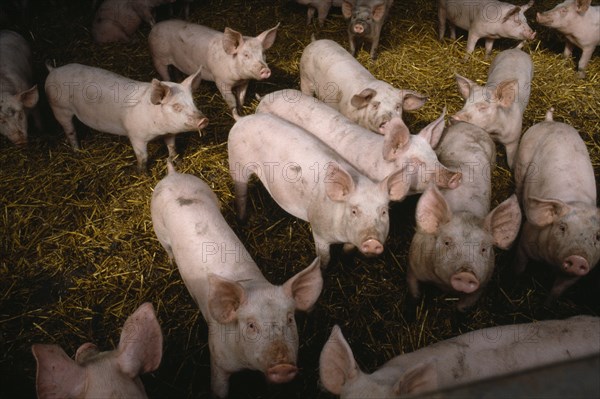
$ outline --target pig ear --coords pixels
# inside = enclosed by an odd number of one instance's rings
[[[139,375],[156,370],[160,364],[162,356],[162,348],[163,340],[162,333],[153,308],[152,304],[147,302],[141,305],[125,322],[122,330],[118,347],[118,363],[122,372],[131,378],[135,378]]]
[[[410,133],[406,127],[402,129],[397,129],[391,130],[386,133],[384,137],[383,145],[382,149],[382,153],[384,160],[389,161],[394,161],[402,151],[404,149],[405,149],[410,140]]]
[[[68,397],[79,397],[84,394],[85,372],[84,368],[68,357],[61,347],[57,345],[33,344],[32,351],[37,363],[36,385],[37,395],[39,399],[58,399]]]
[[[181,84],[185,87],[189,88],[191,92],[198,88],[200,83],[201,83],[201,70],[202,72],[204,66],[202,64],[197,71],[193,74],[188,76]]]
[[[434,362],[427,362],[418,364],[403,374],[394,386],[393,393],[399,397],[411,394],[416,394],[428,391],[432,391],[438,389],[438,374]]]
[[[152,104],[157,105],[162,104],[167,96],[169,96],[170,92],[170,87],[156,79],[152,79],[152,90],[150,98]]]
[[[505,15],[502,21],[502,23],[503,23],[507,22],[510,18],[519,14],[521,10],[521,7],[519,6],[515,6]]]
[[[383,19],[385,13],[386,7],[385,3],[381,3],[379,4],[374,6],[372,10],[373,20],[375,21],[379,21]]]
[[[221,324],[227,324],[237,319],[237,310],[246,300],[246,294],[244,288],[237,282],[226,279],[214,274],[210,274],[208,279],[209,281],[209,301],[208,305],[211,316]]]
[[[296,309],[300,311],[306,311],[310,310],[317,300],[322,290],[323,284],[323,280],[320,265],[320,258],[317,257],[312,264],[288,280],[283,286],[285,293],[294,299],[296,304]]]
[[[359,109],[360,109],[368,105],[368,104],[377,93],[374,89],[366,88],[358,94],[354,95],[351,99],[351,105]]]
[[[512,105],[517,99],[518,91],[518,81],[515,79],[511,80],[507,80],[500,82],[496,88],[495,92],[495,96],[502,107],[508,107]]]
[[[469,98],[473,88],[477,86],[477,84],[473,81],[469,79],[458,74],[455,74],[455,78],[457,83],[459,92],[462,98],[466,100]]]
[[[223,42],[223,48],[225,52],[229,55],[233,55],[237,53],[238,48],[242,45],[244,41],[243,37],[241,33],[227,27],[226,27],[224,31]]]
[[[521,7],[521,12],[524,13],[530,8],[534,5],[534,0],[530,0],[528,3],[522,6]],[[591,3],[591,0],[590,1]]]
[[[416,217],[417,227],[429,234],[436,234],[441,226],[449,222],[452,216],[452,213],[445,199],[436,186],[432,183],[426,189],[418,200],[416,208]]]
[[[439,117],[424,128],[417,135],[423,137],[430,145],[434,150],[441,138],[443,132],[445,128],[445,123],[446,107],[444,107],[442,113]]]
[[[539,227],[547,226],[562,217],[570,211],[570,206],[560,200],[548,199],[542,199],[535,197],[529,197],[529,204],[526,210],[526,219],[531,223]]]
[[[404,176],[404,168],[391,174],[386,177],[380,184],[384,190],[388,193],[389,199],[392,201],[400,201],[405,198],[410,188],[410,179]]]
[[[261,33],[257,38],[262,42],[262,46],[264,50],[268,49],[273,45],[276,38],[277,30],[280,25],[280,23],[279,23],[274,27]]]
[[[335,162],[330,162],[327,168],[324,184],[326,189],[327,196],[333,201],[345,201],[350,194],[355,191],[355,184],[350,174],[338,164]]]
[[[345,0],[344,0],[342,4],[342,14],[345,19],[348,19],[352,17],[353,4],[351,1]]]
[[[321,382],[328,391],[335,395],[340,395],[343,386],[357,378],[361,372],[357,365],[350,347],[344,337],[339,327],[336,324],[333,328],[330,336],[323,348],[320,355],[319,368]]]
[[[98,354],[99,351],[96,345],[92,343],[85,343],[80,346],[77,350],[75,357],[75,363],[82,364],[88,361],[92,357]]]
[[[582,15],[585,14],[589,7],[591,3],[591,0],[576,0],[576,9],[578,13]]]
[[[494,245],[499,248],[507,250],[516,238],[520,228],[522,215],[518,200],[514,193],[507,199],[491,211],[486,217],[484,221],[484,228],[492,234]]]
[[[33,108],[37,103],[39,99],[39,95],[37,85],[34,85],[33,87],[27,90],[17,94],[18,100],[22,103],[24,107],[29,108]]]
[[[421,108],[425,104],[428,99],[428,97],[421,94],[417,92],[410,90],[402,90],[402,107],[404,111],[412,111]]]

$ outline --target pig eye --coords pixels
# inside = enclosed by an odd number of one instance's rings
[[[382,209],[381,214],[381,216],[386,216],[388,214],[388,210],[386,209]]]
[[[247,329],[252,332],[256,331],[257,329],[256,323],[254,321],[251,321],[247,322]]]
[[[381,103],[377,101],[373,101],[375,102],[372,102],[372,108],[376,110],[377,108],[378,110],[378,108],[380,104]]]
[[[600,242],[600,232],[597,232],[595,238],[597,242]]]
[[[564,234],[566,232],[567,228],[566,224],[562,223],[558,226],[560,232]]]
[[[487,247],[482,247],[481,250],[481,255],[486,255],[487,253]]]
[[[293,314],[288,314],[287,321],[289,325],[294,324],[295,321],[294,316]]]
[[[250,56],[248,52],[244,52],[243,55],[243,57],[247,59],[251,57]]]
[[[452,240],[448,238],[444,239],[444,244],[446,247],[450,247],[452,244]]]

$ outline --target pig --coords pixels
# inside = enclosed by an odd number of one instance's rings
[[[301,56],[300,65],[301,90],[304,94],[313,95],[341,113],[354,122],[376,133],[385,134],[392,130],[406,130],[407,128],[402,118],[402,110],[411,111],[419,108],[428,100],[425,96],[415,91],[398,89],[383,81],[377,79],[353,57],[337,43],[331,40],[323,39],[314,41],[306,46]]]
[[[532,126],[524,133],[517,154],[515,169],[515,180],[516,190],[525,215],[525,219],[517,250],[515,268],[517,273],[523,272],[529,260],[536,260],[548,265],[556,271],[556,279],[545,304],[549,305],[567,289],[593,269],[600,260],[600,210],[597,206],[596,176],[585,143],[574,128],[564,123],[554,121],[550,110],[544,121]]]
[[[307,25],[310,25],[313,19],[315,12],[317,12],[317,16],[318,22],[321,27],[323,26],[328,14],[331,7],[342,7],[342,0],[296,0],[296,3],[308,6],[307,15]]]
[[[523,115],[528,104],[533,76],[533,65],[530,55],[517,48],[501,51],[494,59],[489,69],[487,83],[483,87],[471,80],[457,74],[456,79],[459,91],[465,102],[463,108],[451,117],[451,121],[462,121],[471,123],[484,129],[490,134],[493,140],[505,146],[508,167],[512,168],[521,136]]]
[[[280,286],[269,283],[221,214],[218,199],[205,182],[195,176],[176,172],[169,162],[169,174],[155,186],[151,201],[151,213],[154,231],[170,258],[174,260],[185,284],[193,299],[199,307],[208,325],[211,372],[211,392],[217,397],[225,397],[228,393],[230,375],[242,369],[250,369],[262,371],[270,383],[283,383],[291,381],[298,372],[297,364],[298,334],[294,316],[295,311],[307,311],[311,309],[321,292],[323,282],[318,257],[313,263]]]
[[[332,243],[344,243],[346,250],[356,247],[367,256],[381,255],[389,229],[388,201],[403,198],[408,190],[409,184],[404,181],[402,172],[392,173],[377,184],[361,174],[334,151],[303,129],[272,114],[262,113],[244,117],[236,122],[229,133],[228,148],[230,172],[234,182],[235,203],[239,220],[245,220],[248,184],[251,174],[257,175],[273,199],[288,213],[310,223],[317,252],[323,268],[328,265],[330,258],[329,248]]]
[[[192,95],[192,88],[199,79],[200,70],[189,76],[181,83],[162,82],[154,78],[151,83],[136,81],[103,69],[79,64],[69,64],[56,68],[46,65],[50,71],[45,83],[45,89],[50,106],[56,119],[63,128],[72,147],[76,150],[80,149],[72,119],[74,115],[83,123],[96,130],[128,137],[133,147],[137,160],[138,171],[147,170],[147,143],[156,138],[163,136],[169,152],[169,159],[174,159],[177,155],[175,147],[175,134],[193,129],[200,131],[208,124],[208,119],[196,108]]]
[[[565,58],[571,57],[574,45],[583,50],[578,65],[578,77],[585,78],[586,74],[585,70],[591,58],[596,47],[600,45],[600,6],[591,6],[591,0],[566,0],[548,11],[536,14],[536,21],[540,24],[557,30],[565,35],[566,41],[563,54]]]
[[[456,293],[460,296],[456,309],[463,311],[474,305],[481,295],[493,273],[495,261],[493,246],[507,250],[516,238],[521,224],[521,211],[517,198],[514,194],[490,211],[491,193],[491,170],[495,163],[495,145],[485,131],[471,124],[460,122],[448,128],[436,150],[440,162],[450,167],[463,170],[463,180],[460,186],[453,190],[439,190],[433,185],[427,188],[418,200],[416,208],[416,231],[409,249],[409,263],[407,278],[410,293],[415,299],[420,296],[419,282],[432,283],[445,291]]]
[[[100,4],[95,14],[92,25],[92,35],[95,42],[99,43],[122,42],[130,42],[133,36],[143,21],[152,26],[156,23],[152,14],[152,9],[160,5],[174,2],[176,0],[106,0]]]
[[[322,384],[328,391],[345,399],[387,399],[404,397],[414,394],[436,391],[493,377],[497,377],[600,353],[600,321],[598,317],[581,315],[562,320],[548,320],[529,323],[497,326],[473,331],[392,358],[372,374],[366,374],[359,367],[349,346],[338,325],[334,326],[330,335],[321,352],[319,372]]]
[[[148,302],[141,305],[125,322],[117,349],[109,351],[100,352],[94,343],[85,343],[79,347],[73,361],[59,345],[41,344],[32,344],[32,351],[37,363],[36,387],[38,399],[61,398],[148,398],[138,375],[155,371],[161,363],[163,336],[152,305]]]
[[[384,136],[376,134],[356,124],[319,100],[291,88],[271,93],[263,97],[256,109],[257,113],[264,112],[271,113],[302,127],[329,146],[363,174],[374,181],[379,181],[397,171],[403,171],[406,181],[410,184],[407,196],[423,192],[431,180],[440,187],[455,188],[460,184],[461,176],[460,172],[450,170],[440,163],[434,151],[443,131],[445,111],[434,121],[424,128],[417,134],[411,135],[408,129],[391,131]]]
[[[28,139],[28,114],[35,106],[39,99],[38,87],[32,82],[32,56],[29,44],[23,37],[16,32],[8,30],[0,30],[0,134],[6,137],[14,144],[20,147],[26,146]]]
[[[370,55],[371,59],[375,59],[380,38],[381,29],[386,20],[394,0],[343,0],[342,7],[342,13],[345,19],[348,20],[348,34],[351,54],[355,56],[361,42],[371,42]]]
[[[477,41],[481,38],[485,38],[485,53],[487,59],[491,54],[494,40],[500,38],[508,38],[518,40],[533,40],[536,34],[528,24],[524,13],[534,4],[533,0],[522,6],[518,6],[508,3],[495,0],[438,0],[439,39],[443,40],[447,20],[449,24],[452,40],[456,38],[455,26],[468,31],[465,61],[473,53]]]
[[[190,74],[203,66],[201,75],[202,79],[215,82],[234,118],[238,118],[241,111],[250,79],[263,80],[270,77],[271,71],[266,62],[264,52],[274,44],[279,24],[263,32],[255,37],[247,37],[236,31],[227,27],[222,33],[208,27],[177,20],[168,20],[156,24],[152,29],[148,38],[150,50],[154,65],[162,79],[169,80],[168,66],[172,65],[182,72]]]

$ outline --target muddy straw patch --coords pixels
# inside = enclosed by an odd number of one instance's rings
[[[128,315],[145,300],[154,303],[165,338],[163,361],[159,370],[143,378],[150,397],[208,397],[209,365],[206,324],[152,230],[149,206],[152,189],[165,174],[166,149],[160,140],[149,144],[150,172],[144,176],[135,172],[135,158],[128,140],[78,126],[83,151],[72,151],[48,109],[43,103],[45,127],[33,135],[28,150],[18,150],[0,137],[0,356],[0,397],[30,397],[34,395],[35,362],[30,352],[31,343],[57,343],[71,356],[80,344],[90,341],[105,349],[116,347],[121,326]],[[550,310],[542,306],[552,280],[539,265],[531,268],[518,280],[511,272],[512,252],[497,251],[496,273],[486,292],[473,311],[461,316],[454,309],[456,299],[425,286],[423,299],[415,304],[408,299],[405,277],[408,247],[413,233],[416,197],[392,206],[390,235],[384,255],[376,259],[343,256],[336,248],[333,262],[324,274],[325,288],[312,314],[298,316],[301,376],[284,387],[266,387],[258,374],[238,375],[232,381],[233,397],[331,397],[318,384],[318,355],[334,324],[340,324],[362,369],[370,371],[391,357],[470,330],[499,324],[600,313],[597,291],[597,272],[573,288]],[[235,222],[225,142],[233,121],[213,83],[203,82],[195,101],[211,121],[201,138],[195,133],[179,135],[177,143],[181,155],[178,170],[199,176],[209,183],[221,200],[223,213],[270,281],[279,285],[313,261],[314,248],[308,224],[289,216],[277,206],[258,182],[250,187],[250,221],[243,227]],[[451,115],[463,106],[454,81],[455,72],[483,84],[489,66],[480,44],[470,62],[462,63],[466,39],[437,41],[436,12],[431,1],[395,4],[383,32],[378,59],[372,62],[364,50],[357,57],[376,77],[430,96],[425,107],[404,117],[414,133],[438,116],[445,105]],[[346,26],[339,9],[334,8],[323,28],[305,25],[306,9],[290,1],[212,1],[196,3],[190,20],[222,30],[226,25],[252,36],[281,22],[277,40],[266,56],[274,74],[268,81],[251,83],[245,113],[252,113],[257,103],[253,94],[299,87],[298,60],[311,35],[333,39],[347,47]],[[29,29],[19,23],[5,27],[21,31],[32,42],[40,87],[46,74],[43,62],[49,58],[58,65],[74,62],[97,66],[143,81],[156,77],[147,48],[148,27],[143,27],[132,44],[97,45],[91,42],[89,1],[66,7],[41,1]],[[597,53],[589,65],[587,80],[576,79],[573,61],[562,59],[560,36],[532,23],[541,40],[528,44],[535,70],[530,102],[525,114],[524,129],[541,120],[549,106],[556,107],[555,119],[574,125],[587,143],[596,172],[600,166],[600,58]],[[508,197],[515,189],[500,147],[497,167],[493,172],[493,206]],[[515,44],[503,40],[496,42],[494,54]],[[538,4],[528,14],[530,21],[535,12],[554,4]]]

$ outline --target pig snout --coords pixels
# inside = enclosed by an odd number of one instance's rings
[[[536,32],[532,30],[526,30],[524,34],[525,38],[529,40],[534,40],[536,36]]]
[[[264,66],[260,69],[259,75],[261,79],[265,79],[269,78],[271,74],[271,70],[268,67]]]
[[[352,28],[353,32],[357,34],[363,34],[365,31],[365,27],[363,23],[355,23]]]
[[[360,247],[360,251],[364,254],[368,256],[375,256],[380,255],[383,251],[384,247],[379,240],[373,238],[369,238],[362,243]]]
[[[461,272],[456,274],[451,277],[451,285],[456,291],[465,293],[469,294],[475,291],[479,288],[479,282],[477,278],[472,273],[468,272]]]
[[[571,255],[564,260],[562,265],[563,269],[566,273],[578,276],[583,276],[587,274],[590,269],[589,264],[587,260],[581,256],[577,255]]]
[[[298,370],[296,366],[292,364],[278,364],[271,367],[267,371],[266,376],[268,381],[276,384],[288,382],[294,379],[298,372]]]

